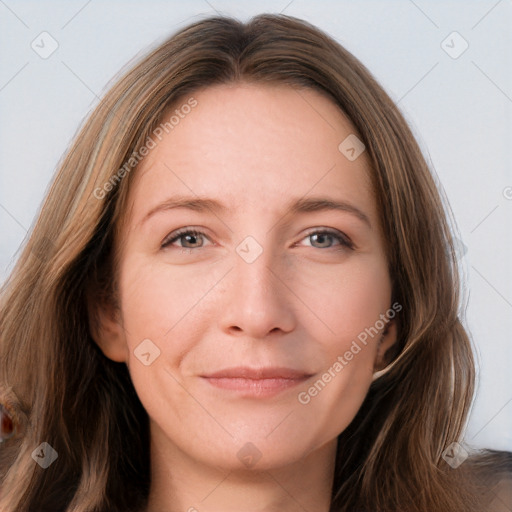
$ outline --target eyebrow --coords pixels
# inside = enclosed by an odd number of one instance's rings
[[[283,217],[290,214],[298,214],[333,210],[346,212],[351,214],[368,225],[371,229],[371,223],[368,216],[360,209],[348,202],[324,197],[311,197],[309,198],[301,198],[290,202],[284,212]],[[209,211],[215,213],[224,213],[228,211],[228,207],[222,203],[214,199],[196,196],[174,196],[157,205],[146,213],[139,223],[140,226],[156,213],[169,210],[180,208],[188,209],[199,212]]]

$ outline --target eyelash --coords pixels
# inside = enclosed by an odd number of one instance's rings
[[[342,233],[336,230],[324,228],[325,229],[314,229],[307,233],[303,239],[311,236],[315,234],[320,235],[328,235],[339,241],[339,246],[354,250],[354,245],[348,237]],[[168,248],[173,243],[186,235],[201,236],[208,238],[206,234],[198,230],[186,228],[182,228],[169,235],[171,238],[167,237],[161,244],[161,248]],[[190,250],[195,249],[202,249],[203,247],[192,248],[182,247],[177,248]],[[316,249],[334,249],[338,246],[330,246],[332,247],[320,248]]]

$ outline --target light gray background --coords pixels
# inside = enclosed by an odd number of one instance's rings
[[[12,267],[19,248],[34,220],[55,168],[87,113],[95,106],[112,78],[132,59],[183,26],[219,11],[245,20],[259,12],[281,12],[305,19],[331,34],[367,66],[402,109],[448,196],[460,231],[461,266],[466,272],[467,324],[476,346],[479,368],[479,388],[464,440],[471,446],[512,450],[512,378],[510,373],[512,317],[512,143],[512,0],[453,1],[401,0],[320,1],[306,0],[259,1],[197,0],[187,2],[169,1],[44,1],[0,0],[0,227],[1,233],[0,278],[3,282]],[[42,45],[40,34],[45,30],[59,43],[56,51],[44,60],[31,47],[31,43]],[[458,55],[465,42],[457,36],[448,36],[455,31],[470,45],[458,58],[451,58],[441,45]]]

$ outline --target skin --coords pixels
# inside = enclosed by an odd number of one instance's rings
[[[334,104],[320,93],[283,86],[238,83],[210,87],[193,94],[199,104],[153,148],[139,167],[130,191],[130,205],[121,231],[119,279],[120,312],[108,307],[99,308],[101,327],[94,337],[107,357],[127,364],[137,392],[150,417],[152,481],[147,511],[295,511],[301,507],[312,512],[328,511],[338,435],[346,428],[362,404],[375,372],[384,365],[383,354],[397,339],[392,321],[343,367],[329,383],[306,404],[299,403],[298,394],[307,390],[349,349],[359,333],[372,326],[391,305],[391,285],[375,201],[370,185],[366,153],[350,162],[337,147],[355,129]],[[284,366],[312,374],[308,379],[271,397],[250,396],[212,386],[202,375],[233,366]],[[329,210],[286,214],[286,207],[291,200],[319,197],[348,202],[365,214],[368,224],[349,211]],[[177,194],[212,198],[226,205],[224,210],[162,209],[146,218],[152,209]],[[159,348],[160,354],[150,365],[143,365],[134,352],[145,338]],[[248,235],[255,239],[263,252],[249,264],[236,249]],[[206,236],[181,237],[163,249],[161,245],[177,229],[186,227],[198,229]],[[353,244],[352,249],[334,237],[311,235],[326,228],[345,234]],[[241,245],[254,256],[255,245]]]

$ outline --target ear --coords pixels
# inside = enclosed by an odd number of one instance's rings
[[[377,351],[374,363],[374,372],[378,372],[384,369],[390,363],[388,351],[393,348],[397,341],[397,326],[395,320],[390,320],[387,324],[378,343]]]
[[[89,294],[88,300],[89,326],[91,336],[106,357],[116,362],[126,362],[128,359],[128,353],[125,333],[119,309],[112,301],[102,300]]]

